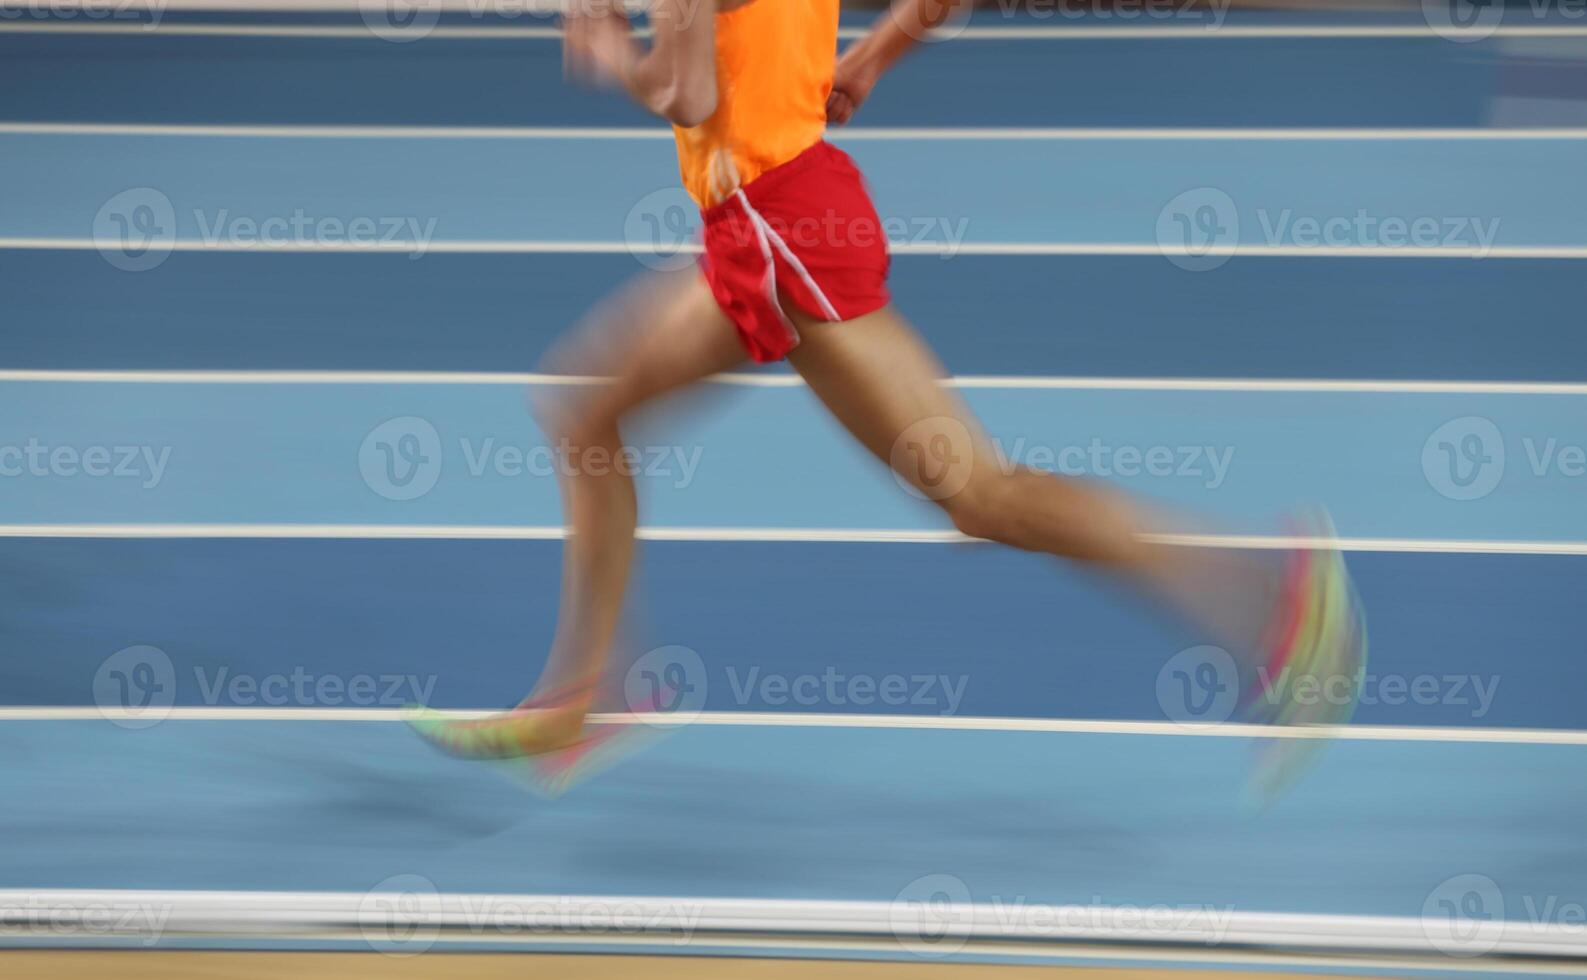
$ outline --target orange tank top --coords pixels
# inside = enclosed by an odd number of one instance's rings
[[[719,202],[766,171],[788,161],[821,139],[826,127],[826,101],[832,86],[839,17],[839,0],[751,0],[743,6],[716,15],[718,105],[714,114],[698,127],[674,128],[684,188],[703,209]]]

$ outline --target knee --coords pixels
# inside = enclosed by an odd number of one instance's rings
[[[554,442],[561,440],[581,444],[604,440],[607,434],[618,427],[622,413],[619,400],[611,382],[578,375],[577,366],[553,355],[543,362],[541,373],[550,376],[561,376],[564,380],[536,385],[528,391],[528,402],[531,413],[547,439]]]
[[[1009,515],[1007,503],[1009,497],[1006,478],[999,476],[973,480],[961,491],[939,502],[961,534],[971,538],[992,541],[1003,541],[1006,537],[1006,526]]]

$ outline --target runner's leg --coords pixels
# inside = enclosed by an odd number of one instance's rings
[[[862,444],[943,509],[967,536],[1095,564],[1118,573],[1163,598],[1250,661],[1261,656],[1261,636],[1278,581],[1278,557],[1249,551],[1168,546],[1144,540],[1143,532],[1170,530],[1162,517],[1101,483],[1065,478],[1002,461],[966,405],[954,391],[942,385],[943,368],[914,330],[891,306],[847,322],[830,324],[793,312],[802,340],[789,359],[819,398]]]
[[[729,319],[722,313],[698,271],[692,270],[643,280],[608,300],[548,356],[545,369],[550,373],[601,378],[595,383],[547,387],[536,397],[537,412],[549,444],[563,453],[561,487],[569,533],[565,544],[562,595],[553,649],[536,691],[551,694],[572,688],[588,689],[599,680],[617,630],[633,556],[637,511],[634,478],[611,464],[624,447],[620,427],[624,418],[646,403],[742,363],[746,355]]]

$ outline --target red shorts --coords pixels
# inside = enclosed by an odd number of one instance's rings
[[[795,158],[763,173],[724,201],[704,211],[702,271],[719,305],[734,323],[750,356],[757,362],[779,361],[799,344],[799,337],[782,304],[788,302],[807,315],[825,321],[847,321],[880,308],[890,302],[886,284],[889,262],[887,238],[857,167],[844,152],[823,141],[816,143]]]

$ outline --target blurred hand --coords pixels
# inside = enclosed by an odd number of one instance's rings
[[[633,37],[631,24],[617,3],[607,6],[593,4],[594,10],[570,13],[564,17],[564,70],[567,77],[575,81],[596,86],[623,88],[630,71],[641,54]]]
[[[879,78],[879,73],[863,49],[862,43],[850,46],[838,60],[835,70],[832,89],[827,102],[827,120],[834,125],[843,125],[849,122],[854,114],[864,102]]]

